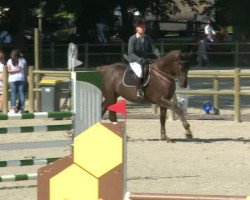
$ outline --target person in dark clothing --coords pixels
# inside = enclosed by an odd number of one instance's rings
[[[204,63],[206,67],[210,65],[208,54],[209,49],[211,52],[211,47],[209,46],[209,42],[206,35],[203,36],[201,36],[200,40],[198,42],[198,46],[197,59],[199,66],[203,66]]]
[[[160,53],[158,49],[152,44],[152,41],[150,37],[146,34],[145,35],[146,27],[145,20],[142,18],[138,18],[135,23],[136,33],[129,38],[128,47],[128,56],[130,60],[130,65],[132,69],[138,77],[140,80],[137,87],[137,96],[138,98],[142,98],[144,97],[144,93],[142,89],[143,79],[143,68],[146,63],[144,62],[151,57],[150,56],[149,54],[153,52],[158,58],[160,55]]]

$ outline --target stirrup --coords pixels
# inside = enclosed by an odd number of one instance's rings
[[[136,96],[139,98],[144,98],[144,93],[142,89],[138,89],[140,90],[137,90]]]

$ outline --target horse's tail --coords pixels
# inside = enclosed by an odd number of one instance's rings
[[[102,67],[97,67],[96,70],[98,72],[102,71],[99,69]]]
[[[103,67],[104,66],[98,66],[100,67],[96,67],[96,71],[98,72],[102,72],[105,71]]]
[[[96,71],[98,72],[105,73],[103,72],[107,71],[107,69],[108,69],[110,65],[105,65],[97,67],[96,66]]]

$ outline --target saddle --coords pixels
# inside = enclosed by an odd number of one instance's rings
[[[140,80],[136,75],[134,71],[132,69],[129,64],[129,59],[125,54],[124,56],[126,61],[127,61],[126,65],[126,69],[123,75],[123,84],[128,87],[135,87],[139,84],[138,83]],[[149,63],[148,65],[148,63],[143,66],[143,76],[144,78],[143,83],[143,87],[145,87],[148,83],[150,79]]]

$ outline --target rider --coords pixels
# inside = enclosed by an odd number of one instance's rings
[[[149,59],[149,55],[148,54],[153,52],[158,58],[160,55],[160,53],[158,49],[154,46],[153,46],[151,38],[146,34],[145,35],[146,27],[145,20],[142,18],[138,18],[135,23],[136,33],[129,38],[128,47],[128,54],[130,61],[130,65],[132,69],[133,70],[140,80],[137,86],[137,92],[136,96],[139,98],[143,98],[144,97],[144,93],[142,89],[143,87],[143,68],[146,63],[146,59]]]

